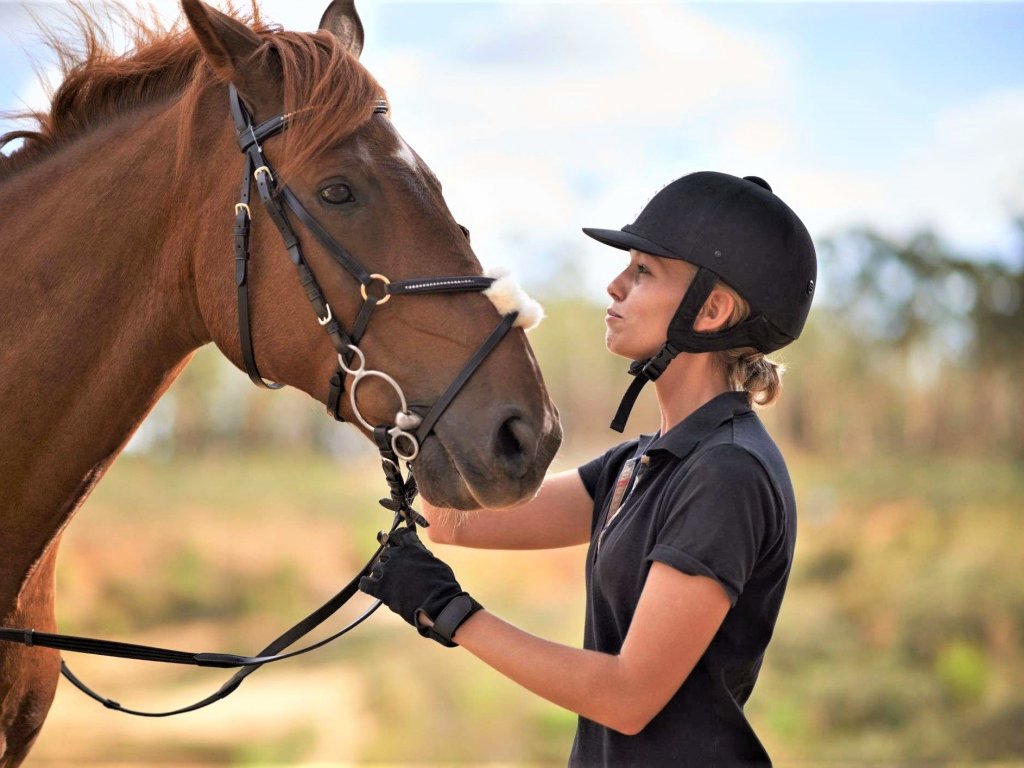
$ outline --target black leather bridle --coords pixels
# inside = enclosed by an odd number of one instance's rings
[[[339,367],[329,382],[328,413],[340,421],[345,372],[355,374],[358,381],[367,376],[385,377],[402,397],[401,390],[393,380],[371,371],[357,375],[366,367],[348,368],[355,354],[365,363],[357,347],[375,308],[397,295],[485,291],[493,284],[494,278],[479,276],[437,276],[392,282],[382,274],[372,273],[328,233],[305,208],[287,185],[276,186],[275,174],[262,149],[262,141],[281,132],[288,125],[288,115],[280,115],[255,125],[232,84],[229,88],[229,100],[239,146],[245,157],[240,199],[235,206],[235,254],[240,340],[245,367],[252,381],[263,388],[277,389],[282,385],[264,380],[257,367],[251,334],[249,311],[248,278],[251,180],[255,179],[260,199],[279,231],[303,287],[320,323],[328,334],[339,357]],[[359,282],[363,301],[350,332],[345,331],[326,300],[313,272],[302,256],[301,246],[288,218],[288,210],[307,228],[338,263]],[[426,415],[412,413],[404,402],[398,423],[390,431],[395,452],[401,458],[411,461],[439,418],[476,369],[514,324],[517,314],[513,312],[505,316]],[[366,428],[373,428],[361,417],[352,387],[352,405],[358,419]],[[386,102],[379,102],[373,114],[387,113]],[[381,285],[380,295],[375,295],[368,290],[375,282]]]
[[[247,676],[265,664],[301,655],[330,643],[365,621],[382,604],[378,601],[334,635],[297,651],[282,652],[332,616],[357,592],[359,581],[382,551],[388,535],[402,525],[427,525],[427,521],[410,506],[418,493],[411,467],[403,478],[399,461],[411,462],[447,407],[487,356],[514,325],[518,312],[506,313],[434,405],[421,414],[410,408],[398,383],[386,373],[367,369],[365,357],[358,346],[375,307],[398,295],[486,291],[495,278],[480,276],[438,276],[398,281],[370,272],[326,232],[286,185],[280,184],[260,142],[286,129],[290,115],[278,115],[255,126],[234,85],[229,85],[229,103],[245,165],[239,202],[235,206],[235,277],[237,289],[240,342],[245,368],[255,385],[276,390],[283,385],[263,379],[257,367],[251,332],[248,288],[251,180],[255,179],[262,204],[276,225],[319,322],[329,334],[340,364],[329,383],[328,413],[339,421],[346,373],[353,377],[349,401],[358,421],[371,432],[390,491],[390,499],[381,499],[380,504],[395,513],[389,532],[378,534],[379,547],[356,576],[333,598],[271,642],[256,656],[215,653],[196,653],[88,638],[37,632],[31,629],[0,628],[0,641],[82,653],[195,666],[239,669],[219,690],[195,704],[170,711],[148,712],[130,709],[93,691],[61,662],[61,672],[75,686],[109,709],[144,717],[165,717],[201,709],[233,693]],[[345,331],[328,303],[313,272],[303,257],[299,240],[288,218],[288,209],[307,228],[336,261],[358,281],[363,301],[350,332]],[[362,415],[355,400],[358,384],[367,378],[380,378],[397,390],[402,405],[392,425],[371,425]],[[372,114],[385,114],[388,108],[382,100]],[[367,290],[375,283],[380,283],[379,296]]]

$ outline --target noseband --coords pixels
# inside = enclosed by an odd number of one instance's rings
[[[496,278],[481,276],[437,276],[398,281],[370,272],[321,226],[286,185],[281,185],[260,143],[288,127],[289,115],[280,115],[255,125],[233,85],[229,85],[229,101],[239,146],[246,158],[239,200],[235,207],[235,277],[237,289],[240,343],[245,367],[255,385],[278,390],[283,384],[265,380],[257,368],[251,332],[248,288],[251,180],[255,179],[261,201],[277,227],[320,325],[325,329],[338,356],[338,368],[329,382],[328,414],[343,421],[340,411],[346,373],[352,377],[349,393],[351,408],[358,422],[372,434],[392,497],[379,503],[394,513],[390,534],[402,524],[427,526],[427,521],[411,507],[418,491],[411,471],[403,478],[399,462],[412,463],[441,415],[491,351],[516,323],[520,310],[508,310],[437,401],[423,415],[410,407],[398,382],[388,374],[367,368],[365,355],[358,346],[375,307],[399,295],[487,291]],[[165,712],[148,712],[130,709],[97,693],[76,677],[62,660],[61,672],[73,685],[109,709],[144,717],[166,717],[204,708],[234,692],[248,675],[262,666],[312,651],[346,634],[368,618],[382,604],[378,601],[334,635],[291,653],[284,651],[336,613],[358,590],[358,583],[382,550],[388,534],[378,534],[380,546],[355,577],[330,600],[270,643],[256,656],[216,653],[197,653],[21,629],[0,627],[0,641],[99,655],[214,668],[237,668],[237,672],[217,691],[195,704]],[[298,218],[329,253],[359,283],[362,302],[351,331],[345,331],[327,301],[312,270],[303,258],[299,240],[290,224],[287,209]],[[359,384],[370,378],[381,379],[396,391],[401,405],[392,425],[372,425],[361,412],[355,399]],[[372,114],[386,114],[386,103],[379,102]]]
[[[278,115],[255,126],[234,85],[229,85],[229,102],[239,147],[245,157],[240,199],[235,206],[235,276],[238,298],[239,335],[244,364],[252,381],[261,388],[278,389],[283,385],[265,380],[257,367],[251,332],[248,289],[251,179],[255,179],[261,201],[277,227],[320,325],[324,327],[337,353],[339,366],[329,383],[328,413],[336,419],[343,420],[340,407],[346,373],[355,377],[349,390],[351,407],[358,422],[369,431],[376,429],[363,417],[356,400],[357,385],[369,378],[378,378],[390,385],[398,394],[401,407],[387,431],[393,452],[402,460],[410,462],[418,455],[420,447],[444,411],[490,352],[514,325],[517,315],[514,311],[504,315],[495,329],[481,345],[449,387],[425,414],[414,413],[409,407],[399,383],[386,373],[367,369],[365,356],[357,346],[365,331],[375,307],[389,301],[392,296],[434,293],[481,292],[491,287],[495,278],[480,276],[436,276],[392,282],[384,275],[372,273],[328,233],[306,209],[287,185],[281,184],[263,152],[262,141],[283,131],[288,125],[289,115]],[[288,210],[307,228],[335,260],[359,283],[362,302],[351,331],[345,331],[329,305],[311,268],[303,257],[300,243],[289,221]],[[387,114],[386,102],[380,101],[372,114]],[[358,365],[352,367],[353,357],[358,358]],[[375,293],[368,291],[376,282]]]

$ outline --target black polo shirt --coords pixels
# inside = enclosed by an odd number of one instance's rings
[[[594,502],[591,543],[586,564],[587,601],[584,648],[612,654],[620,653],[652,561],[660,561],[685,573],[711,577],[721,584],[733,604],[716,635],[690,675],[660,713],[637,736],[627,736],[581,717],[569,762],[573,766],[693,766],[770,765],[769,757],[746,719],[743,708],[753,688],[778,615],[793,556],[796,528],[794,495],[783,457],[742,393],[727,392],[711,400],[661,437],[645,435],[617,446],[578,470]]]

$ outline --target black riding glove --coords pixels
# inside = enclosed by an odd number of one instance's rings
[[[482,606],[460,587],[451,568],[432,554],[420,541],[414,528],[403,527],[389,535],[385,548],[373,564],[369,575],[360,579],[359,586],[360,590],[380,600],[418,630],[422,636],[431,638],[448,647],[456,647],[451,638],[459,626]],[[434,622],[432,628],[420,625],[417,615],[421,611]]]

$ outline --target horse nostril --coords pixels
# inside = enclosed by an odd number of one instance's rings
[[[516,416],[507,419],[499,426],[495,439],[495,456],[499,464],[506,474],[517,479],[521,478],[529,471],[535,437],[533,429],[522,419]]]

